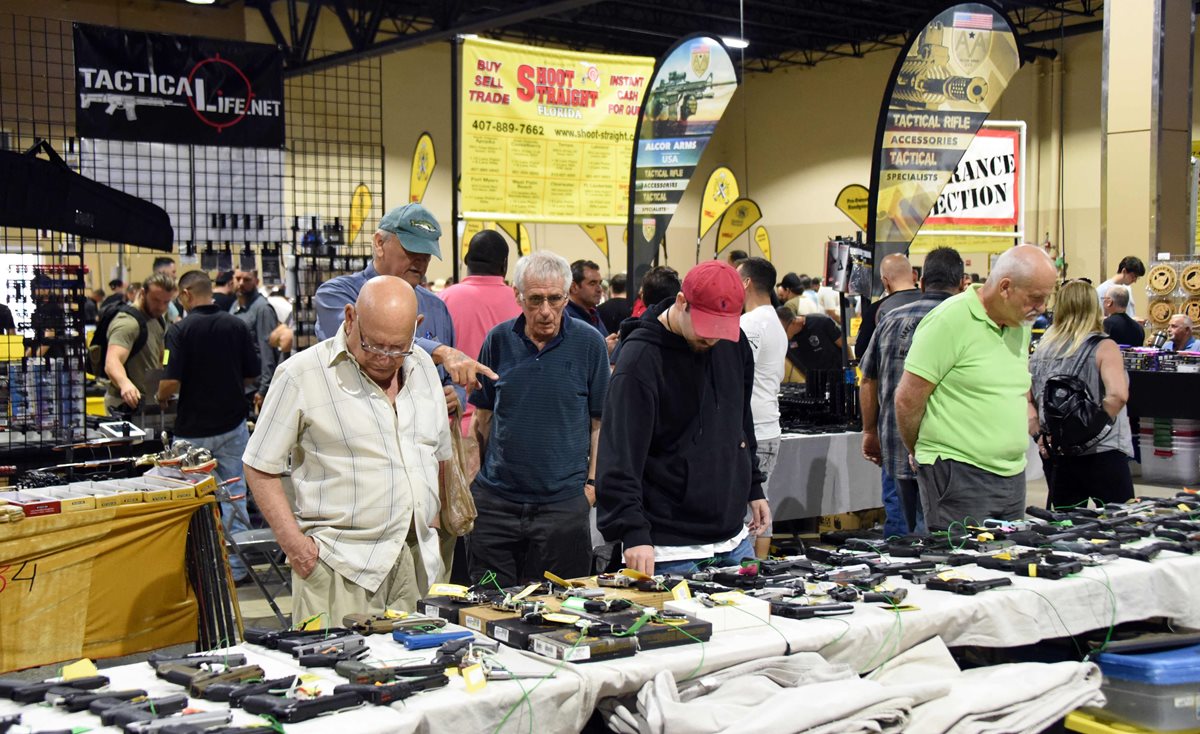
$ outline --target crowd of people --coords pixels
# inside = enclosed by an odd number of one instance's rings
[[[214,452],[221,480],[242,476],[293,567],[295,618],[412,607],[421,591],[456,568],[472,581],[490,574],[503,586],[551,572],[571,578],[613,562],[651,575],[767,555],[773,526],[767,487],[781,445],[779,385],[845,366],[844,298],[813,277],[778,273],[770,262],[738,251],[680,273],[663,265],[643,273],[637,293],[627,293],[623,274],[604,282],[599,264],[539,251],[520,259],[509,284],[509,245],[496,231],[480,231],[467,246],[467,277],[434,293],[424,285],[431,258],[441,258],[441,225],[420,203],[386,213],[372,239],[373,259],[363,271],[324,282],[314,295],[320,344],[288,358],[286,299],[261,293],[256,272],[239,270],[213,279],[197,269],[176,280],[168,257],[137,288],[119,283],[97,305],[111,409],[178,400],[177,435]],[[1112,501],[1131,496],[1128,383],[1117,344],[1143,344],[1146,335],[1132,308],[1129,288],[1146,270],[1136,258],[1123,260],[1116,277],[1097,288],[1080,281],[1058,285],[1055,265],[1039,247],[1020,246],[1003,253],[980,284],[950,247],[928,253],[919,274],[901,254],[879,263],[885,298],[864,305],[854,353],[862,372],[863,457],[879,465],[887,535],[919,532],[972,518],[1018,519],[1025,509],[1025,455],[1031,436],[1042,446],[1053,503]],[[1103,435],[1070,456],[1052,450],[1040,410],[1048,385],[1065,372],[1078,376],[1098,398]],[[459,540],[439,527],[453,431],[460,431],[468,447],[466,471],[478,513],[473,532]],[[1190,320],[1176,316],[1164,349],[1194,349]],[[1031,327],[1058,290],[1054,320],[1030,358]],[[222,503],[227,531],[246,529],[245,499]],[[593,527],[616,551],[611,557],[593,553]],[[247,571],[233,558],[235,579]]]

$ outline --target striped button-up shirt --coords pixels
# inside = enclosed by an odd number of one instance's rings
[[[385,391],[364,373],[347,349],[344,326],[328,339],[284,362],[277,372],[244,455],[245,463],[260,471],[277,475],[291,466],[295,495],[293,505],[301,529],[317,542],[320,558],[346,579],[374,593],[390,572],[410,532],[417,537],[422,561],[429,578],[439,577],[442,569],[436,531],[429,526],[439,512],[438,462],[451,458],[451,445],[443,391],[431,358],[417,345],[403,363],[404,384],[395,397],[394,408]]]

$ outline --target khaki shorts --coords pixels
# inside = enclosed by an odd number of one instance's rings
[[[416,611],[416,603],[428,585],[415,541],[404,544],[393,568],[374,593],[348,580],[320,559],[310,575],[305,580],[292,571],[293,598],[292,624],[295,625],[313,616],[322,615],[322,627],[341,626],[343,616],[354,613],[377,614],[389,609],[410,612]]]

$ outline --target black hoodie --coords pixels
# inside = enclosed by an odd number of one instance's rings
[[[750,501],[764,498],[761,474],[758,469],[750,400],[754,371],[753,356],[744,333],[737,344],[723,339],[707,352],[693,352],[685,339],[668,331],[657,319],[674,300],[650,308],[639,318],[622,322],[622,351],[609,385],[599,440],[597,488],[598,527],[607,540],[622,540],[627,548],[640,545],[673,546],[705,544],[729,540],[741,531]]]

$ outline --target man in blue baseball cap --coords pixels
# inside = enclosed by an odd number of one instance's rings
[[[444,302],[421,285],[432,255],[441,259],[439,239],[443,231],[434,215],[420,203],[411,203],[390,210],[380,221],[373,238],[373,261],[362,272],[339,276],[324,283],[317,290],[313,299],[317,313],[316,336],[322,340],[332,337],[341,326],[346,305],[354,303],[363,285],[378,274],[396,276],[408,282],[416,291],[419,313],[423,317],[416,331],[414,342],[432,356],[435,363],[441,366],[452,382],[470,388],[478,385],[475,375],[482,374],[498,380],[494,372],[455,348],[453,324]],[[446,386],[447,409],[453,411],[461,407],[463,396]]]

